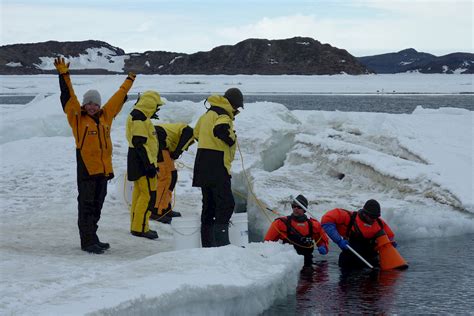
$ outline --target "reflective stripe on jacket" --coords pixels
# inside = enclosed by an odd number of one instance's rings
[[[112,143],[110,135],[111,128],[114,117],[119,113],[126,100],[127,94],[133,83],[132,79],[128,78],[122,84],[119,89],[106,103],[98,112],[97,120],[88,115],[86,111],[82,109],[73,89],[69,73],[59,75],[61,94],[61,102],[69,123],[72,129],[75,140],[77,151],[78,177],[85,177],[103,175],[109,178],[113,178],[112,155]]]

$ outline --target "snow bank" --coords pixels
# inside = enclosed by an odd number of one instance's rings
[[[273,301],[295,291],[303,259],[289,246],[272,243],[265,244],[250,244],[246,249],[230,245],[223,248],[215,249],[198,249],[161,253],[125,264],[97,275],[92,281],[67,286],[56,293],[52,293],[38,301],[30,301],[25,311],[37,314],[80,315],[90,313],[94,315],[187,315],[191,314],[222,315],[255,315],[260,313],[271,305]]]

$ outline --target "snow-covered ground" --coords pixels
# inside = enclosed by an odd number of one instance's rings
[[[113,247],[103,255],[88,255],[80,250],[78,237],[74,141],[60,105],[57,76],[1,76],[1,93],[39,94],[37,98],[27,105],[18,105],[17,110],[3,112],[0,129],[1,181],[0,265],[1,281],[0,310],[2,314],[131,314],[152,312],[169,314],[257,314],[270,306],[274,300],[294,291],[302,260],[291,247],[277,244],[252,243],[246,249],[231,245],[223,248],[173,251],[173,231],[170,226],[152,222],[151,226],[161,236],[156,242],[129,235],[129,216],[123,182],[126,165],[127,144],[124,135],[125,120],[133,102],[127,102],[112,128],[114,147],[113,161],[116,178],[111,180],[99,227],[99,237]],[[473,168],[474,144],[474,117],[472,111],[450,108],[435,110],[418,108],[411,114],[361,113],[309,111],[290,111],[280,103],[260,102],[246,105],[235,121],[240,150],[233,165],[233,183],[239,208],[248,210],[250,234],[258,242],[276,215],[264,209],[270,207],[285,215],[289,213],[290,196],[302,193],[308,198],[312,215],[319,219],[325,211],[335,207],[358,209],[369,197],[379,200],[382,206],[382,217],[390,223],[398,240],[474,233]],[[377,90],[434,93],[473,92],[472,75],[412,75],[303,77],[301,76],[138,76],[132,94],[153,88],[161,92],[223,92],[231,86],[238,86],[244,93],[372,93]],[[200,215],[201,191],[191,187],[195,145],[180,160],[175,209],[187,216]],[[202,102],[167,102],[160,113],[161,120],[169,122],[181,121],[193,125],[205,109]],[[72,76],[78,97],[91,87],[101,91],[103,100],[112,95],[125,76]]]

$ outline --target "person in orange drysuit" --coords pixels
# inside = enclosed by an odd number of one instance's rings
[[[172,218],[181,216],[181,213],[173,210],[171,203],[175,186],[177,182],[178,176],[174,161],[178,159],[184,151],[188,150],[189,146],[194,143],[193,129],[185,123],[164,123],[155,125],[159,146],[157,161],[159,170],[157,185],[157,195],[155,207],[149,219],[156,220],[165,224],[171,224]]]
[[[371,264],[375,267],[379,265],[378,253],[375,249],[376,244],[375,239],[385,233],[396,248],[394,240],[394,233],[385,221],[380,218],[381,212],[380,204],[376,200],[372,199],[366,202],[363,208],[356,212],[338,208],[329,211],[324,214],[321,221],[323,228],[329,237],[340,247],[342,251],[339,257],[339,266],[344,269],[355,269],[367,267],[364,263],[349,250],[348,245],[352,248]]]
[[[297,253],[304,256],[304,267],[312,267],[313,252],[316,243],[318,251],[321,255],[326,255],[328,252],[328,237],[317,220],[313,218],[308,218],[305,213],[305,209],[308,205],[307,199],[302,195],[298,195],[291,204],[293,212],[290,216],[281,217],[276,219],[271,225],[264,238],[265,241],[276,241],[281,240],[285,243],[292,243]],[[304,206],[304,208],[299,205],[299,203]]]

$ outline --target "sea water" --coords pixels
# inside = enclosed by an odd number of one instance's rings
[[[425,108],[431,108],[452,107],[463,108],[474,111],[474,94],[361,94],[346,95],[338,94],[257,94],[251,95],[245,94],[245,103],[261,102],[263,101],[279,103],[284,105],[291,110],[311,110],[334,111],[365,112],[404,113],[412,113],[415,108],[419,105]],[[187,100],[194,102],[200,102],[206,99],[209,95],[205,94],[189,93],[183,93],[179,94],[162,94],[169,102],[176,102]],[[25,104],[34,99],[35,95],[23,95],[0,95],[0,104]],[[130,100],[136,99],[138,95],[130,94]]]
[[[304,269],[301,273],[296,293],[278,301],[261,315],[267,316],[274,315],[362,314],[377,315],[391,314],[412,315],[474,315],[474,253],[472,249],[474,242],[474,234],[455,237],[404,240],[399,243],[398,248],[400,253],[409,264],[409,269],[401,271],[396,270],[384,271],[367,269],[350,273],[342,273],[338,267],[337,260],[340,251],[335,244],[331,244],[331,250],[328,256],[324,257],[315,253],[314,268],[310,270]]]

